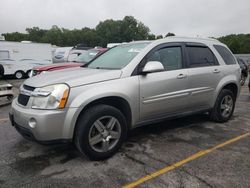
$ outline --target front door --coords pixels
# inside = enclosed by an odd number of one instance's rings
[[[186,100],[188,96],[187,87],[187,82],[188,76],[187,69],[184,69],[183,63],[182,48],[181,44],[177,45],[170,45],[162,46],[153,50],[147,57],[146,61],[158,61],[162,63],[165,69],[163,72],[149,73],[146,75],[139,75],[140,89],[140,120],[143,121],[160,118],[177,113],[185,111],[187,101]]]

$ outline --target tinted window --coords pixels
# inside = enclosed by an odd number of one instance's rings
[[[226,47],[218,45],[214,45],[215,48],[223,59],[225,63],[225,64],[229,65],[232,64],[236,64],[236,63],[235,59],[231,53]]]
[[[189,59],[189,63],[190,67],[198,67],[207,66],[211,66],[216,64],[215,58],[213,54],[209,48],[207,47],[187,46],[187,51]]]
[[[174,70],[182,68],[182,58],[181,47],[168,47],[155,51],[148,59],[148,61],[157,61],[161,62],[166,70]]]

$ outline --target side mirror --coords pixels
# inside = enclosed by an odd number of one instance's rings
[[[150,61],[148,62],[147,62],[142,71],[143,75],[144,74],[150,73],[157,72],[165,71],[165,69],[161,62],[157,61]]]

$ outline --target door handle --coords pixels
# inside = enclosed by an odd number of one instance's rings
[[[220,73],[220,70],[216,69],[214,69],[213,73]]]
[[[179,74],[177,77],[177,79],[183,79],[187,77],[187,75],[183,74]]]

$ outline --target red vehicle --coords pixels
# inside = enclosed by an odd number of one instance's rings
[[[31,70],[29,77],[32,77],[42,73],[50,72],[58,70],[60,70],[68,68],[79,67],[89,62],[96,57],[107,51],[107,48],[93,48],[95,49],[91,49],[84,52],[75,59],[74,61],[65,63],[53,63],[55,64],[41,66],[35,67]]]

